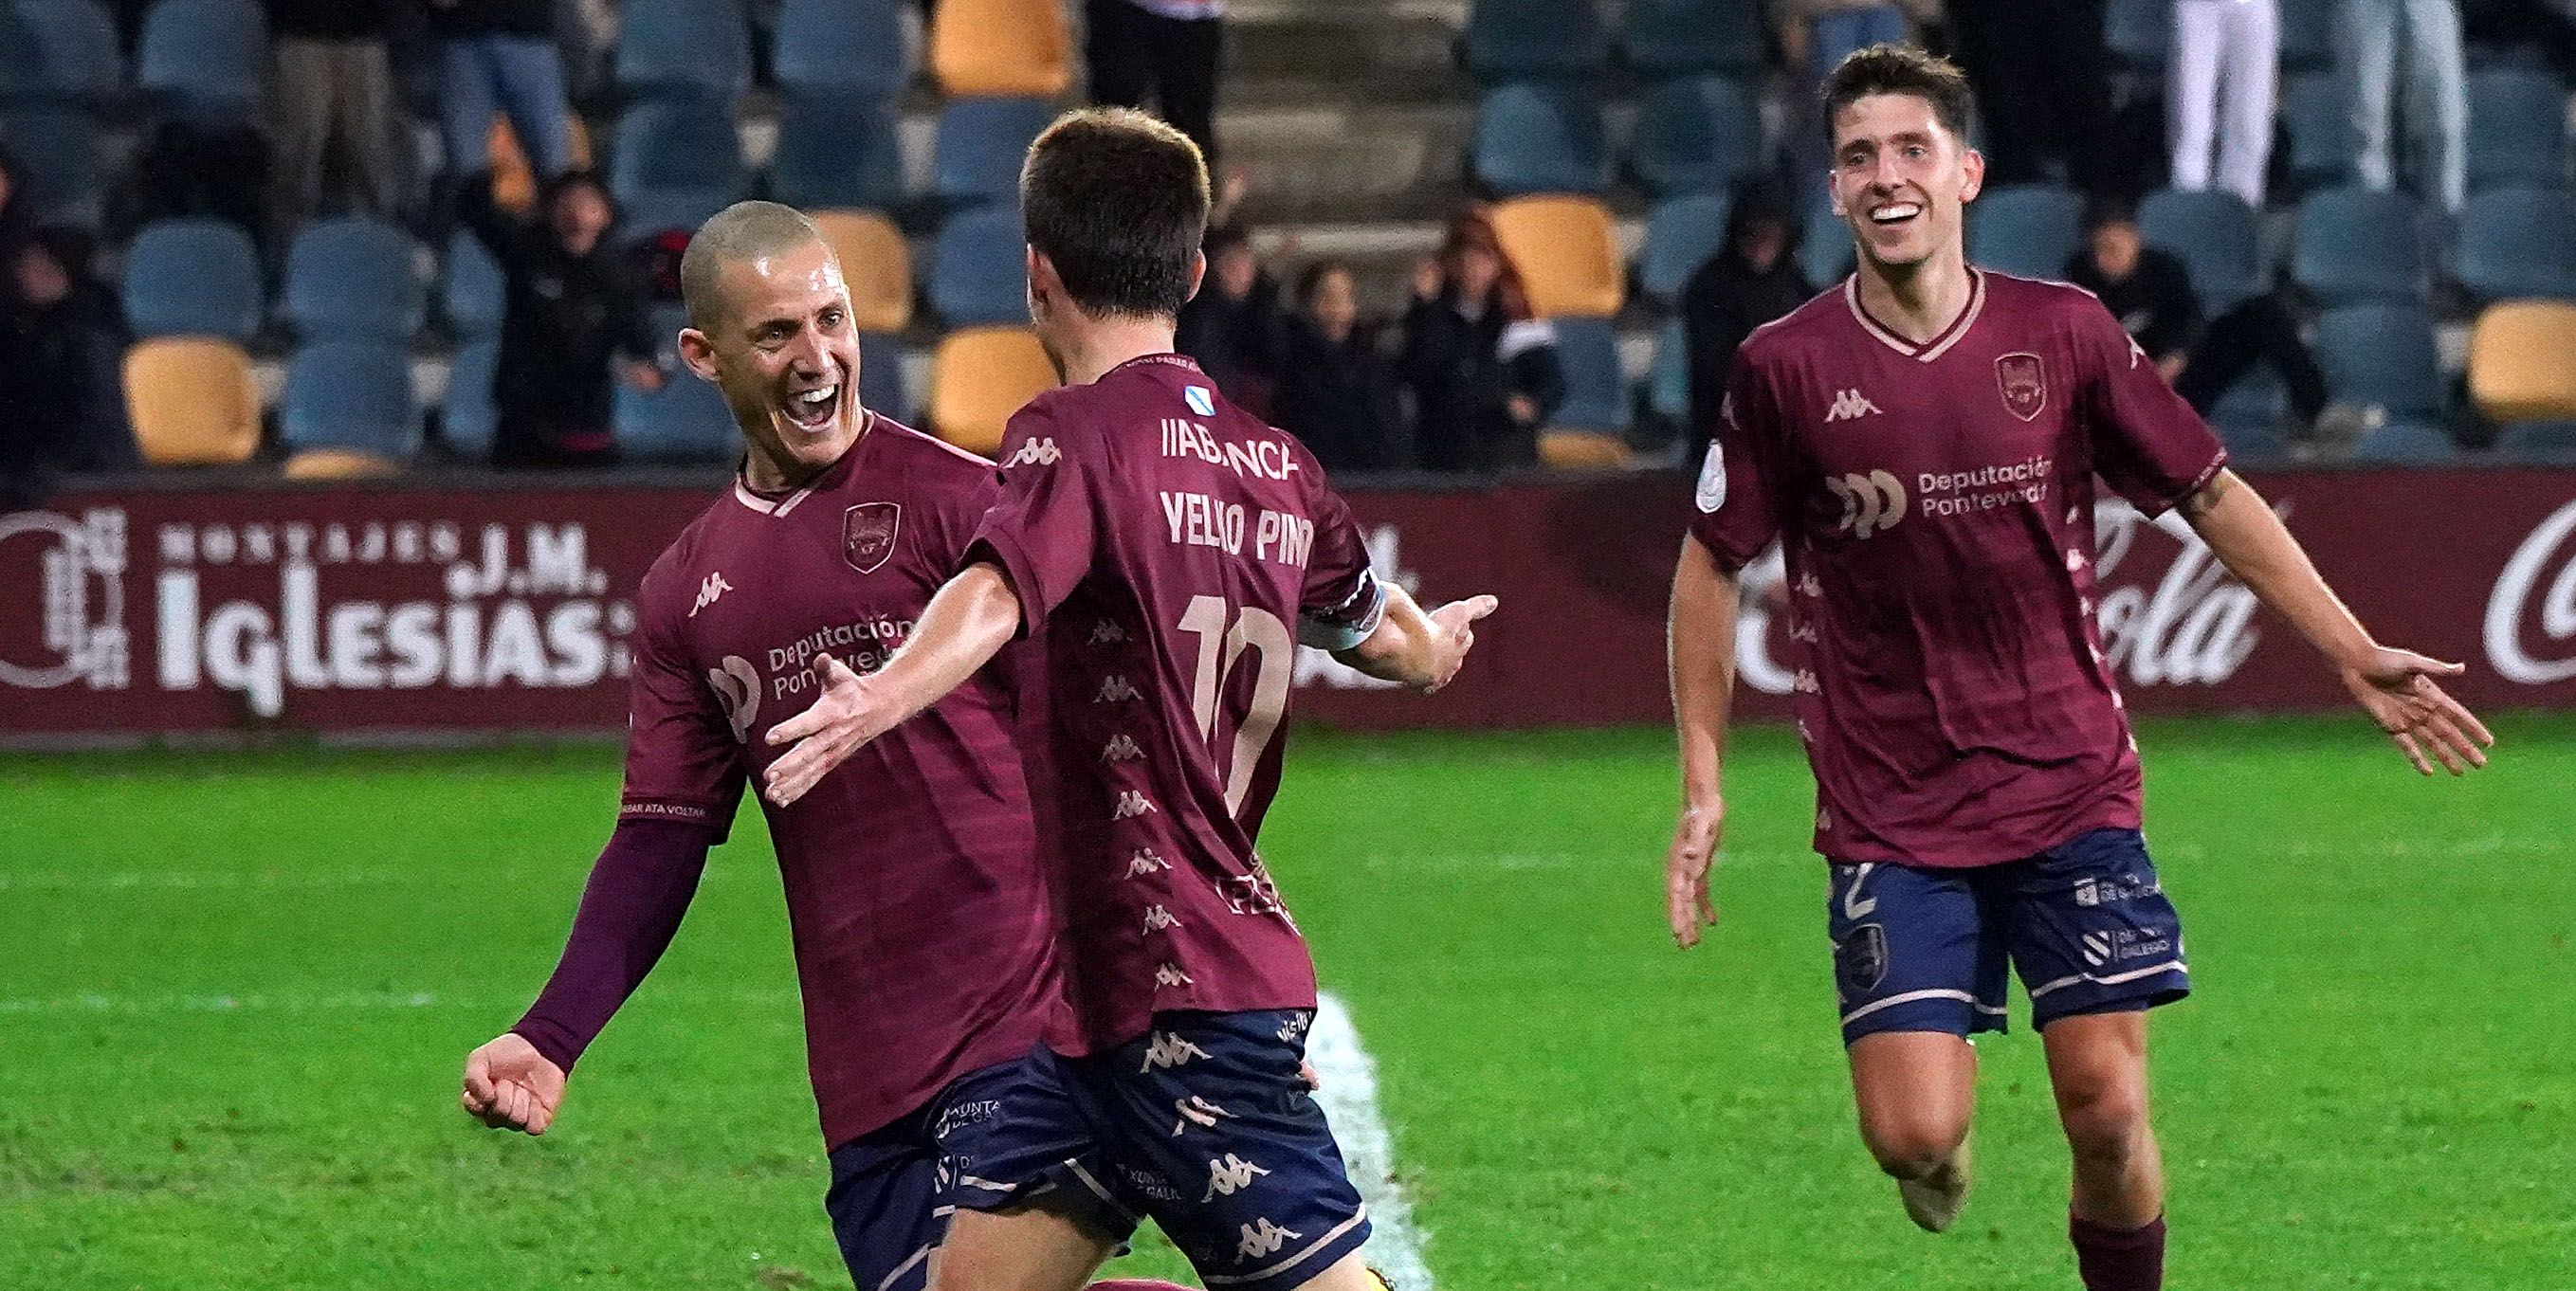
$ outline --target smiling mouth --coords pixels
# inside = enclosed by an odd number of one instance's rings
[[[1924,209],[1920,203],[1905,201],[1884,204],[1870,209],[1868,213],[1869,220],[1875,225],[1882,227],[1900,226],[1920,216]]]
[[[841,385],[837,383],[816,390],[801,392],[784,400],[779,404],[783,417],[801,429],[818,430],[830,424],[837,414]]]

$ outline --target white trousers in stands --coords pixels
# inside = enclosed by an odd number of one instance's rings
[[[2168,126],[2173,188],[2198,191],[2216,184],[2261,210],[2272,138],[2280,38],[2278,0],[2174,0],[2174,39],[2169,64]]]

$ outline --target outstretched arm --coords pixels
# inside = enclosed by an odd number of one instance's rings
[[[1723,819],[1720,771],[1735,675],[1735,644],[1739,580],[1735,573],[1721,569],[1711,550],[1695,538],[1684,539],[1675,576],[1668,625],[1669,669],[1683,780],[1683,801],[1667,861],[1668,922],[1679,946],[1690,948],[1717,919],[1708,881]]]
[[[937,702],[991,660],[1015,636],[1022,617],[1021,603],[997,564],[976,563],[949,580],[929,602],[910,637],[878,671],[862,678],[836,659],[819,656],[816,666],[824,672],[825,689],[808,710],[775,726],[766,738],[770,745],[793,744],[765,773],[763,795],[780,807],[792,803],[860,747]]]
[[[1496,610],[1499,601],[1489,594],[1452,602],[1428,613],[1402,588],[1386,583],[1384,612],[1376,628],[1355,646],[1335,653],[1334,658],[1369,676],[1410,686],[1427,694],[1446,686],[1462,665],[1475,640],[1471,624]]]
[[[2484,764],[2493,736],[2473,714],[2442,690],[2433,678],[2459,675],[2465,667],[2377,643],[2322,579],[2299,544],[2255,490],[2226,470],[2183,503],[2185,517],[2218,557],[2265,605],[2288,621],[2337,668],[2345,686],[2422,773],[2430,775],[2435,759],[2454,775]]]

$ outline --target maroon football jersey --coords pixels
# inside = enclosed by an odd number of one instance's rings
[[[1235,1011],[1313,1007],[1315,986],[1310,956],[1253,844],[1278,780],[1296,644],[1344,648],[1374,629],[1384,605],[1356,524],[1304,445],[1227,404],[1193,362],[1158,354],[1124,364],[1092,383],[1042,393],[1011,420],[1002,448],[1003,494],[967,557],[999,563],[1023,605],[1023,627],[1044,623],[1055,784],[1052,837],[1064,872],[1077,1034],[1057,1040],[1074,1049],[1101,1049],[1145,1033],[1156,1010]]]
[[[810,1071],[828,1144],[838,1145],[917,1108],[956,1075],[1027,1052],[1062,1002],[1052,916],[1016,739],[1015,647],[928,711],[861,749],[788,808],[763,803],[782,874],[804,1004]],[[953,568],[998,489],[990,463],[875,415],[853,448],[817,480],[783,499],[767,500],[739,485],[690,525],[648,572],[640,590],[622,817],[730,822],[746,782],[786,750],[764,742],[769,729],[809,706],[822,687],[815,659],[824,652],[865,674],[899,646]]]
[[[2226,461],[2217,439],[2094,297],[2078,288],[1972,269],[1972,300],[1945,333],[1918,346],[1866,316],[1852,279],[1752,334],[1730,377],[1725,422],[1701,474],[1692,532],[1728,568],[1742,567],[1777,536],[1785,546],[1800,732],[1819,786],[1815,847],[1831,859],[1968,867],[2030,856],[2097,826],[2137,826],[2142,786],[2134,746],[2094,618],[2094,476],[2146,511],[2157,514],[2208,483]]]

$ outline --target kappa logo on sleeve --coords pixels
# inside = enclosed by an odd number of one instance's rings
[[[1050,437],[1026,441],[1006,459],[1000,463],[1001,469],[1007,470],[1026,465],[1053,465],[1063,456]]]

